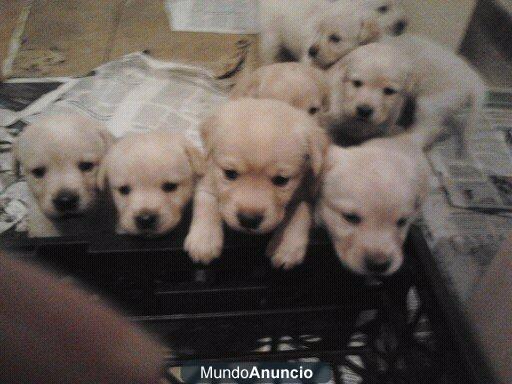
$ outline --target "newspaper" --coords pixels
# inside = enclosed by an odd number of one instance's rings
[[[0,233],[15,226],[17,230],[24,230],[28,203],[28,191],[25,181],[14,176],[10,152],[11,145],[15,137],[23,127],[43,116],[65,113],[81,113],[103,122],[115,137],[121,137],[130,132],[143,132],[157,129],[180,130],[200,148],[201,142],[198,131],[199,122],[214,108],[226,99],[228,91],[224,83],[216,79],[210,71],[199,67],[155,60],[142,53],[134,53],[100,66],[88,76],[80,79],[59,79],[60,85],[56,88],[49,87],[46,94],[32,93],[39,96],[36,100],[27,99],[22,110],[6,102],[10,95],[0,96]],[[35,84],[40,80],[30,79],[22,81],[7,82],[13,86],[17,83],[26,88],[28,83]]]
[[[422,217],[421,222],[425,236],[441,271],[463,304],[468,302],[474,289],[502,243],[512,231],[512,90],[490,90],[478,131],[470,137],[469,152],[462,158],[456,155],[456,141],[451,139],[436,144],[428,154],[434,172],[440,184],[433,188],[422,209]]]
[[[456,207],[477,209],[489,212],[500,211],[507,211],[512,212],[512,103],[510,90],[494,90],[489,93],[479,129],[469,136],[468,152],[465,157],[459,158],[455,149],[455,140],[447,140],[434,147],[429,155],[434,171],[439,174],[445,187],[452,205]]]
[[[166,9],[169,16],[170,25],[173,30],[180,31],[207,32],[222,33],[245,34],[254,34],[259,32],[258,0],[210,0],[206,1],[198,0],[166,0]]]

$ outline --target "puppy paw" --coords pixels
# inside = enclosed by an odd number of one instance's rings
[[[273,266],[277,268],[282,267],[286,270],[293,268],[297,265],[301,264],[305,257],[307,248],[307,241],[302,241],[302,239],[295,239],[283,242],[279,245],[271,259]]]
[[[221,255],[223,243],[223,236],[222,227],[218,228],[206,225],[198,225],[192,227],[184,242],[184,249],[187,251],[194,262],[200,262],[204,264],[209,264],[214,259]]]

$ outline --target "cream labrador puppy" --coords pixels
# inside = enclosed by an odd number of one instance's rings
[[[255,234],[262,234],[275,231],[268,250],[274,265],[289,268],[301,262],[305,256],[312,219],[307,188],[311,184],[310,177],[316,178],[321,172],[328,143],[327,135],[308,114],[279,100],[249,99],[242,98],[225,104],[202,125],[202,135],[207,154],[207,172],[198,185],[194,199],[194,211],[190,231],[185,241],[185,248],[194,260],[207,263],[221,254],[223,242],[223,222],[233,229]]]
[[[263,64],[269,64],[276,61],[282,48],[296,59],[324,69],[328,68],[356,47],[377,39],[379,35],[378,24],[373,17],[368,18],[368,13],[362,8],[344,0],[333,2],[322,0],[260,0],[260,20],[262,28],[260,44],[260,58]]]
[[[408,24],[408,19],[403,5],[401,0],[344,0],[345,1],[350,1],[354,4],[363,8],[363,12],[367,12],[368,17],[374,17],[378,26],[380,33],[384,35],[398,36],[405,32]],[[336,0],[339,1],[344,1],[342,0]]]
[[[192,199],[196,178],[204,172],[204,156],[182,133],[162,131],[154,131],[149,133],[131,134],[118,141],[109,151],[101,165],[98,177],[98,185],[103,190],[108,183],[118,214],[117,233],[151,236],[163,234],[171,230],[180,222],[183,209]]]
[[[28,220],[29,237],[57,236],[66,232],[67,225],[61,225],[60,220],[65,217],[83,214],[95,205],[97,194],[96,178],[100,163],[113,141],[112,137],[104,126],[92,119],[79,115],[58,115],[44,118],[26,127],[12,147],[16,170],[20,164],[25,173],[26,179],[35,201],[31,205]]]
[[[242,78],[231,91],[230,98],[235,99],[242,97],[249,97],[267,99],[274,99],[281,100],[297,108],[305,111],[315,118],[321,124],[322,118],[328,109],[328,103],[329,89],[325,78],[324,72],[316,68],[300,63],[288,62],[290,63],[276,63],[261,67]]]
[[[469,104],[471,112],[466,125],[471,129],[475,126],[485,93],[485,85],[475,69],[461,57],[431,41],[414,35],[405,34],[394,38],[383,38],[383,42],[369,44],[358,48],[333,67],[330,72],[331,86],[331,109],[329,113],[335,129],[342,129],[341,134],[364,139],[376,136],[393,134],[402,131],[396,124],[405,102],[408,98],[414,100],[415,106],[413,123],[411,129],[423,137],[425,146],[430,145],[441,133],[445,124],[459,111]]]
[[[402,137],[398,141],[394,139],[378,139],[358,147],[342,148],[334,145],[330,147],[326,162],[326,170],[322,178],[321,191],[316,213],[318,221],[325,225],[331,237],[337,254],[343,264],[358,274],[389,275],[393,273],[401,266],[403,259],[402,247],[410,225],[428,191],[428,177],[426,161],[420,147]],[[410,150],[405,153],[404,148]]]

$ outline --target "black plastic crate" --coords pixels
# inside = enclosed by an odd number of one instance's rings
[[[379,281],[363,278],[350,272],[340,264],[324,229],[313,230],[305,262],[291,271],[275,270],[263,253],[269,236],[251,236],[226,230],[224,254],[207,267],[194,264],[181,247],[190,221],[189,215],[181,226],[164,238],[147,240],[133,237],[95,234],[79,239],[63,238],[31,240],[7,234],[0,241],[10,248],[32,252],[38,260],[51,265],[63,274],[78,278],[122,307],[131,319],[158,334],[170,348],[168,363],[171,368],[191,359],[233,361],[281,361],[316,358],[332,365],[336,383],[486,383],[491,381],[477,351],[461,325],[461,312],[447,299],[430,254],[419,229],[413,228],[405,247],[406,259],[403,267],[393,276]],[[168,380],[175,380],[170,372]]]

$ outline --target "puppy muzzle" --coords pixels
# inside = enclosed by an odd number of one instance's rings
[[[154,212],[150,211],[141,211],[134,219],[136,228],[140,233],[150,235],[156,233],[159,227],[159,223],[160,219],[158,214]]]
[[[259,213],[257,213],[249,214],[240,212],[237,214],[237,218],[240,225],[244,230],[252,231],[257,230],[260,226],[264,219],[264,215]]]
[[[382,254],[372,255],[374,254],[367,254],[364,259],[364,263],[365,269],[368,273],[377,275],[381,275],[387,272],[390,268],[392,263],[392,259],[386,255]]]
[[[78,213],[80,205],[80,198],[79,194],[75,191],[69,190],[62,190],[58,192],[58,193],[52,201],[53,206],[56,212],[60,215],[66,215],[71,214]]]
[[[405,30],[407,26],[407,21],[405,20],[400,20],[394,24],[393,27],[392,34],[396,36],[401,35]]]

